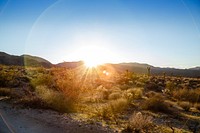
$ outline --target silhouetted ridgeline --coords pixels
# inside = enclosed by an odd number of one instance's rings
[[[118,72],[123,72],[127,70],[128,70],[131,72],[137,73],[140,74],[146,74],[147,72],[147,67],[150,67],[151,69],[151,75],[163,75],[164,71],[168,76],[177,76],[192,77],[196,77],[200,78],[200,67],[196,67],[188,69],[181,69],[169,68],[165,68],[155,67],[147,64],[133,63],[120,63],[118,64],[107,64],[104,66],[112,67]],[[28,55],[14,56],[16,55],[10,55],[6,53],[2,52],[0,52],[0,64],[7,65],[11,65],[22,66],[26,65],[27,66],[31,66],[36,67],[40,66],[48,68],[55,66],[58,67],[75,68],[80,66],[84,64],[82,61],[74,62],[64,62],[56,64],[55,65],[44,59],[39,57]]]
[[[36,67],[40,66],[48,68],[52,67],[52,64],[48,61],[42,58],[34,56],[26,55],[17,56],[13,55],[10,55],[6,53],[2,52],[0,52],[0,64],[7,65],[25,66],[31,66]]]
[[[128,70],[131,72],[133,72],[141,74],[146,74],[147,72],[147,67],[150,67],[151,69],[151,75],[163,75],[164,71],[165,72],[167,76],[178,76],[191,77],[200,78],[200,69],[198,69],[199,67],[192,68],[188,69],[183,69],[169,68],[165,68],[155,67],[147,64],[133,63],[122,63],[118,64],[108,64],[110,65],[116,69],[117,71],[122,72]]]
[[[75,68],[80,66],[84,64],[84,62],[83,61],[79,61],[77,62],[64,62],[56,64],[57,67],[62,67],[71,68]]]

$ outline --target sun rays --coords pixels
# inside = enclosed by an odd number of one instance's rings
[[[74,51],[72,55],[70,56],[73,58],[78,59],[76,60],[80,59],[78,60],[82,59],[86,67],[92,68],[93,67],[98,67],[96,66],[100,65],[110,62],[115,61],[115,57],[114,55],[108,48],[102,47],[95,45],[90,45],[88,46],[80,47],[78,50]]]
[[[91,86],[91,87],[105,81],[112,81],[114,77],[115,74],[117,73],[114,67],[113,67],[108,64],[100,65],[93,67],[89,67],[84,64],[76,68],[76,72],[77,78],[81,84],[81,88],[85,88],[87,86],[87,87]],[[86,88],[86,90],[87,89],[89,88]]]

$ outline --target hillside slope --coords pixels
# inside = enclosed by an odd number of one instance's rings
[[[28,55],[14,56],[16,55],[10,55],[4,52],[0,52],[0,64],[4,65],[8,65],[23,66],[35,66],[33,67],[39,66],[48,67],[46,68],[52,67],[52,64],[48,61],[42,58],[34,56]]]

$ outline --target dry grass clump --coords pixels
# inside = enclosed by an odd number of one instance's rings
[[[172,91],[176,88],[176,84],[175,86],[174,82],[171,81],[167,81],[166,84],[166,89],[170,90],[168,91]]]
[[[17,93],[16,93],[14,89],[6,88],[0,88],[0,96],[7,96],[14,99],[18,99],[21,98],[21,95]]]
[[[0,96],[10,96],[12,92],[11,93],[11,89],[7,88],[0,88]]]
[[[170,109],[168,104],[166,103],[165,102],[163,96],[159,94],[156,95],[150,98],[145,101],[144,102],[142,105],[142,109],[154,111],[152,112],[161,112],[169,114],[172,113],[172,110]]]
[[[132,116],[130,118],[126,129],[124,130],[127,130],[131,132],[148,132],[149,129],[152,129],[153,123],[153,117],[146,115],[145,115],[140,112],[136,113],[135,111]]]
[[[127,90],[127,92],[132,94],[134,99],[138,99],[142,98],[143,94],[143,88],[131,88]]]
[[[186,111],[189,111],[191,107],[191,106],[190,102],[179,102],[178,105]]]
[[[200,102],[200,89],[194,89],[192,90],[184,88],[185,89],[182,89],[174,90],[172,96],[173,94],[173,97],[179,100],[186,101],[188,101],[192,103]]]
[[[153,82],[150,82],[150,81],[145,84],[145,89],[150,91],[161,92],[162,88],[157,84]]]
[[[150,98],[158,94],[159,93],[152,91],[150,91],[146,93],[145,96],[149,98]]]
[[[113,86],[110,90],[113,92],[121,92],[121,88],[120,90],[119,86]]]
[[[95,116],[96,116],[101,119],[112,119],[114,115],[112,111],[112,109],[110,105],[108,104],[104,105],[102,105],[94,109],[96,110],[93,112],[94,117]]]
[[[69,98],[71,97],[68,97],[63,93],[56,91],[51,90],[49,89],[45,86],[38,86],[36,89],[36,93],[38,94],[39,98],[40,98],[45,102],[51,107],[56,110],[60,112],[71,112],[75,111],[75,106],[76,102],[71,99]]]
[[[194,106],[196,109],[200,111],[200,104],[198,103],[197,102]]]
[[[35,78],[34,77],[31,81],[31,85],[35,88],[38,86],[45,85],[49,87],[49,88],[53,88],[55,86],[55,82],[52,76],[53,75],[41,73],[38,73]]]
[[[110,119],[114,118],[116,114],[120,113],[127,108],[127,107],[129,103],[127,99],[121,98],[119,99],[113,100],[108,103],[104,104],[106,105],[102,105],[98,107],[97,107],[94,113],[94,115],[104,119]]]
[[[121,98],[110,102],[110,106],[111,106],[113,112],[115,113],[119,113],[123,111],[125,108],[126,110],[126,108],[128,105],[129,104],[127,99]]]
[[[120,92],[115,92],[111,93],[108,97],[109,100],[115,100],[121,98],[122,96]]]
[[[127,90],[124,90],[122,93],[122,97],[128,100],[128,101],[130,104],[133,100],[142,98],[143,94],[143,89],[141,88],[131,88]]]
[[[100,95],[101,99],[106,100],[108,100],[109,96],[111,92],[105,88],[104,87],[101,91],[100,89]]]
[[[16,103],[21,105],[25,107],[35,108],[42,109],[49,109],[50,107],[47,103],[40,98],[36,96],[26,96],[16,101]]]

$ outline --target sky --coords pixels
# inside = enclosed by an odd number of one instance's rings
[[[53,63],[57,63],[65,61],[74,61],[83,60],[84,54],[91,53],[96,53],[96,56],[88,55],[95,60],[101,57],[107,61],[115,63],[124,62],[132,62],[147,63],[154,66],[163,67],[188,68],[200,65],[200,0],[0,0],[0,51],[6,52],[13,55],[17,55],[28,54],[42,57]],[[101,51],[92,51],[92,46],[96,49],[104,49]],[[86,51],[83,50],[88,47]]]

